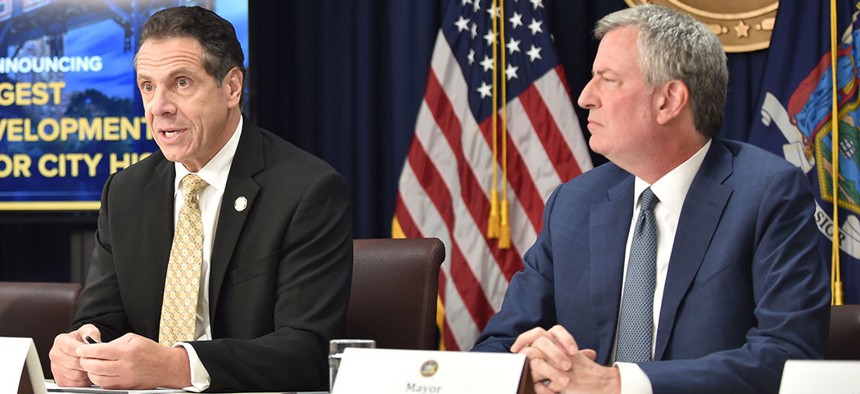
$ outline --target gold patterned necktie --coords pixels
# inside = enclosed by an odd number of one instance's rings
[[[195,325],[201,273],[203,238],[202,218],[198,202],[198,194],[208,184],[195,174],[188,174],[181,180],[181,185],[184,190],[184,204],[180,209],[170,254],[165,284],[159,330],[159,342],[165,346],[172,346],[178,342],[194,340]]]

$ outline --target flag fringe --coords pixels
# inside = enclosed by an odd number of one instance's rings
[[[491,192],[491,205],[487,228],[487,239],[495,239],[500,237],[500,224],[499,203],[499,199],[498,192],[495,187]]]
[[[509,218],[508,200],[506,199],[501,202],[501,221],[500,225],[499,246],[500,249],[509,249],[511,246],[511,232]]]
[[[441,296],[437,296],[437,306],[436,323],[439,335],[438,348],[442,351],[446,350],[445,346],[444,335],[445,308],[445,307],[442,301]]]

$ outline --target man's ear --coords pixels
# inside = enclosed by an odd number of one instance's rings
[[[222,84],[227,87],[226,91],[228,95],[228,100],[231,106],[238,105],[243,89],[243,82],[244,76],[240,70],[236,67],[234,67],[226,74]]]
[[[656,95],[656,107],[657,115],[656,120],[659,124],[663,125],[678,117],[687,106],[689,99],[689,90],[684,82],[677,80],[673,80],[666,83],[657,90]]]

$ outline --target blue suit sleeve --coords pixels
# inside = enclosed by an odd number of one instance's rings
[[[499,312],[495,314],[477,340],[472,350],[482,352],[508,352],[519,334],[536,327],[548,328],[555,324],[554,297],[551,238],[548,225],[558,193],[558,188],[548,199],[543,217],[544,227],[535,243],[524,256],[524,269],[515,274],[504,297],[503,306]]]

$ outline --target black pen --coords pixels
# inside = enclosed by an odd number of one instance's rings
[[[88,335],[86,336],[85,337],[85,341],[90,344],[95,344],[100,343]]]

